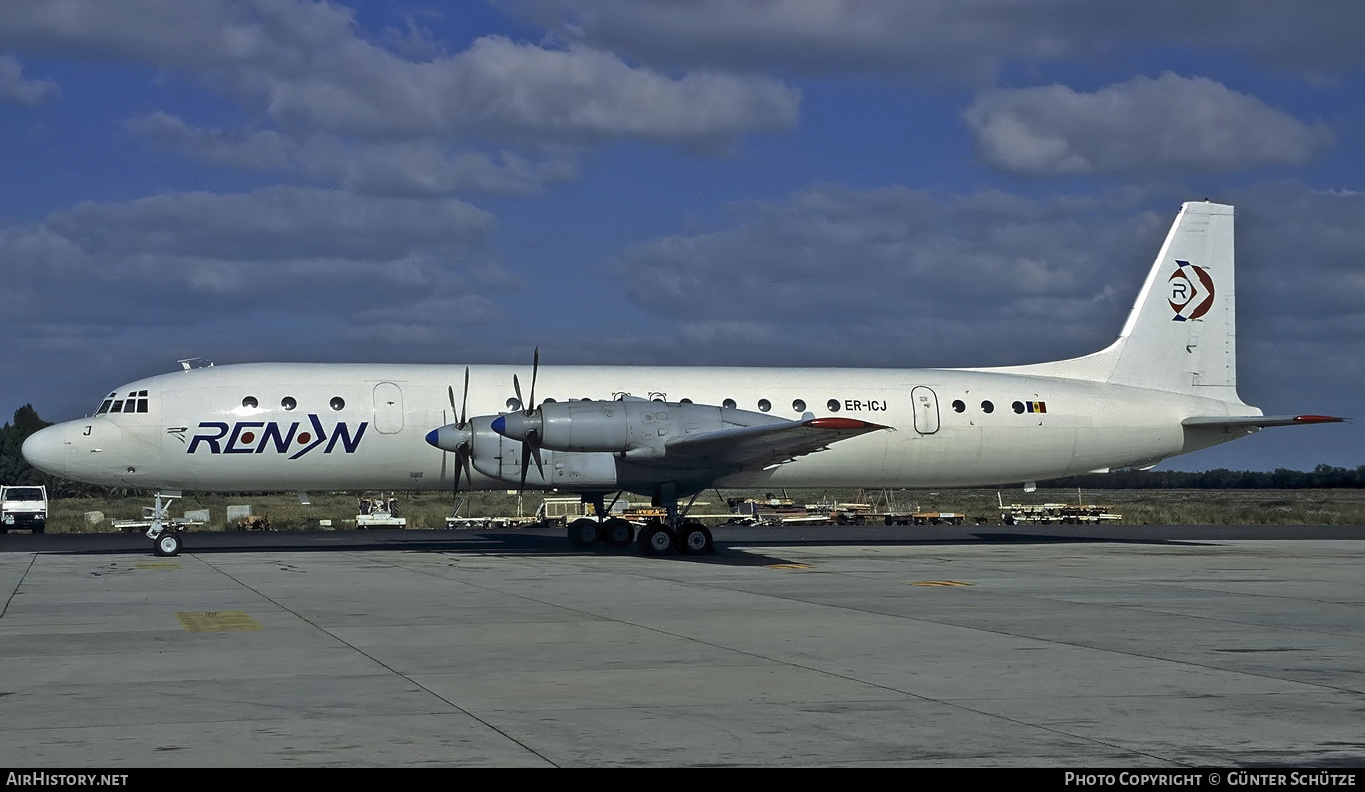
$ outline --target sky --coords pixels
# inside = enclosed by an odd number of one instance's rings
[[[1114,340],[1181,202],[1207,198],[1237,207],[1239,394],[1269,414],[1365,415],[1365,47],[1365,5],[1355,0],[1134,0],[1122,4],[1075,0],[492,0],[484,2],[247,0],[4,0],[0,27],[0,413],[30,402],[47,421],[80,417],[120,383],[178,368],[176,360],[496,363],[589,364],[969,367],[1028,363],[1089,354]],[[1365,465],[1365,431],[1360,423],[1275,430],[1163,463],[1164,469],[1267,469]]]

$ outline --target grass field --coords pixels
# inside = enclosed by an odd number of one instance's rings
[[[1299,490],[1084,490],[1078,494],[1085,504],[1106,504],[1123,517],[1119,524],[1208,524],[1365,525],[1365,489],[1303,489]],[[358,503],[354,493],[310,494],[311,505],[301,505],[294,494],[231,496],[213,494],[191,495],[175,503],[170,513],[177,518],[188,510],[208,509],[211,519],[201,530],[236,530],[226,520],[227,505],[251,505],[253,515],[265,515],[274,530],[354,530]],[[146,497],[53,500],[47,527],[48,533],[113,532],[113,519],[135,519],[152,500]],[[997,490],[895,491],[892,495],[895,510],[957,512],[1000,524]],[[455,505],[450,493],[397,493],[400,512],[412,529],[443,528]],[[502,492],[468,493],[468,501],[461,510],[461,516],[509,516],[534,514],[544,495],[529,493],[520,499]],[[1076,490],[1040,489],[1030,494],[1013,489],[998,491],[1005,504],[1077,503]],[[828,500],[884,503],[879,494],[842,490],[792,490],[784,494],[799,504]],[[700,496],[695,514],[719,514],[726,511],[724,500],[711,490]],[[764,497],[764,492],[725,490],[724,497]],[[83,514],[98,511],[105,515],[102,523],[88,524]]]

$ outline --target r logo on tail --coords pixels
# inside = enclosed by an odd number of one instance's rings
[[[1176,260],[1177,268],[1168,280],[1170,287],[1169,303],[1175,314],[1173,321],[1184,321],[1198,319],[1205,315],[1212,306],[1215,294],[1213,279],[1205,269],[1184,260]],[[1191,278],[1190,271],[1195,277]]]

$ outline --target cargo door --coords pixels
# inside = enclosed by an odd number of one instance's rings
[[[374,425],[375,431],[385,434],[396,434],[404,428],[404,409],[401,389],[397,384],[389,382],[381,382],[374,387]]]
[[[915,429],[919,434],[935,434],[939,429],[939,414],[937,398],[933,390],[924,386],[917,386],[912,390],[911,395]]]

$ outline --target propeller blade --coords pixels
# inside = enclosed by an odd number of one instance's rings
[[[461,463],[464,470],[466,478],[472,485],[472,471],[471,467],[472,451],[465,449],[458,455],[457,462]],[[457,478],[458,476],[458,467],[457,469]]]
[[[470,370],[468,366],[466,366],[463,398],[461,408],[458,417],[459,426],[462,428],[467,425],[467,403],[469,386]],[[452,394],[452,410],[453,408],[453,392]]]
[[[443,480],[446,473],[447,458],[446,454],[443,450],[441,457],[442,461],[440,473],[440,478]],[[445,424],[445,412],[443,409],[442,423]]]
[[[526,409],[526,402],[523,401],[518,379],[515,373],[513,379],[513,381],[515,394],[518,402],[521,406],[523,410]]]
[[[524,445],[529,447],[542,479],[544,479],[544,473],[543,464],[539,442],[538,433],[532,431],[527,434],[527,438]]]
[[[539,353],[538,347],[536,347],[533,356],[533,369],[530,394],[531,403],[524,406],[528,413],[535,409],[535,387],[538,373]]]

